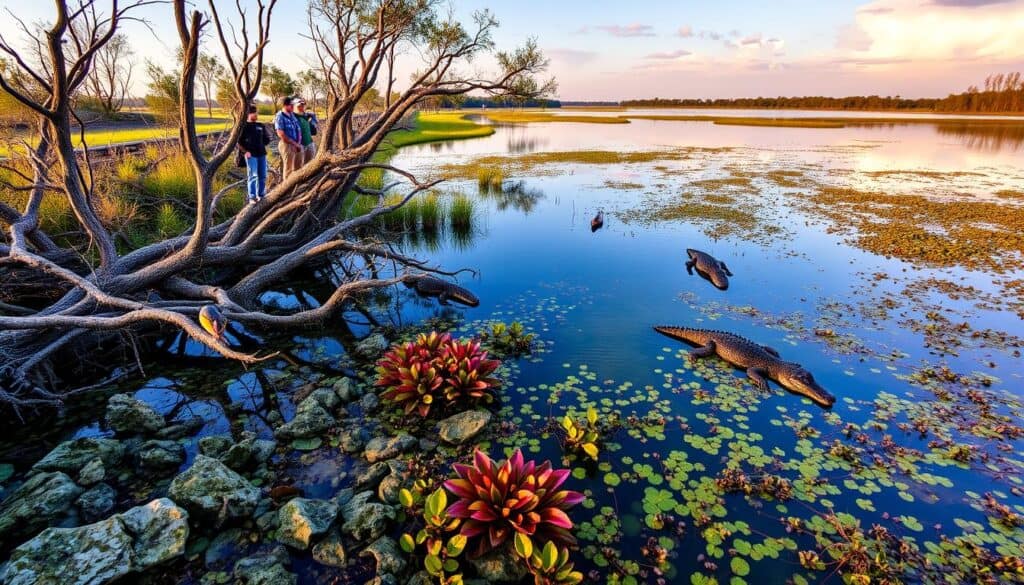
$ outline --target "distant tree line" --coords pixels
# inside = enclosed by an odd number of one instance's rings
[[[502,108],[519,107],[542,108],[560,108],[562,103],[558,100],[546,99],[515,99],[496,97],[487,97],[463,96],[449,97],[445,96],[438,98],[427,104],[423,104],[423,108],[445,109],[464,108]]]
[[[857,96],[837,97],[819,96],[738,98],[726,99],[674,99],[658,98],[621,101],[621,105],[627,107],[718,107],[764,109],[804,109],[929,111],[959,113],[995,113],[1024,112],[1024,73],[993,74],[986,78],[983,88],[971,85],[966,92],[950,95],[945,98],[927,98],[909,99],[898,96]]]

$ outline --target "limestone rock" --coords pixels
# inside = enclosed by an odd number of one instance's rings
[[[344,520],[342,527],[342,532],[362,541],[375,540],[384,534],[389,524],[395,517],[395,510],[390,506],[377,502],[370,502],[374,495],[371,491],[365,491],[357,494],[342,506],[341,513]]]
[[[159,469],[178,468],[185,460],[185,451],[182,445],[176,441],[170,440],[149,440],[142,444],[137,453],[138,462],[140,467],[150,469]]]
[[[218,459],[222,459],[233,444],[231,437],[226,435],[214,435],[201,438],[198,443],[199,452],[206,456]]]
[[[119,515],[126,529],[133,537],[134,567],[140,570],[150,567],[183,554],[189,534],[188,513],[168,498],[160,498],[143,505],[135,507]]]
[[[294,585],[296,581],[296,576],[288,571],[284,566],[290,561],[285,549],[279,546],[270,552],[242,559],[236,563],[233,572],[234,576],[249,585]]]
[[[83,491],[65,474],[61,472],[35,474],[15,490],[0,505],[0,541],[7,541],[31,534],[54,523],[63,516]]]
[[[370,436],[367,430],[360,426],[350,427],[347,425],[343,425],[344,429],[340,435],[340,447],[345,453],[352,454],[361,451],[369,440]]]
[[[271,457],[277,445],[276,441],[259,439],[253,433],[245,432],[241,441],[232,445],[221,458],[227,466],[237,471],[247,470],[257,467]]]
[[[368,468],[361,471],[356,477],[354,487],[359,490],[372,490],[376,489],[381,480],[390,473],[390,469],[386,462],[381,461],[373,464]]]
[[[166,426],[164,418],[149,405],[128,394],[118,394],[111,397],[108,401],[106,416],[106,423],[109,428],[120,434],[144,434],[158,431]]]
[[[78,484],[86,487],[94,485],[104,480],[106,472],[102,459],[97,457],[85,465],[78,474]]]
[[[108,582],[124,576],[132,570],[132,541],[119,517],[114,516],[103,521],[76,528],[48,528],[34,538],[15,549],[0,578],[7,585],[33,585],[41,583],[59,583],[63,585],[89,585]]]
[[[276,430],[274,435],[280,439],[288,440],[302,438],[311,438],[321,434],[335,425],[336,421],[315,399],[300,404],[293,419]]]
[[[354,352],[358,355],[365,358],[375,358],[385,351],[390,345],[387,339],[381,333],[373,333],[357,343],[354,348]]]
[[[528,571],[512,550],[505,546],[494,550],[476,559],[468,559],[469,563],[475,568],[480,578],[489,583],[518,583],[526,577]]]
[[[104,483],[100,483],[91,489],[85,492],[77,499],[76,503],[82,511],[85,518],[91,521],[104,517],[114,508],[116,493],[112,487]]]
[[[53,449],[41,460],[34,465],[32,469],[44,471],[61,471],[67,473],[77,473],[96,458],[100,459],[105,467],[109,469],[118,465],[124,456],[125,446],[118,440],[103,438],[84,437],[63,442]]]
[[[167,426],[160,430],[155,434],[155,438],[162,439],[175,440],[194,435],[206,424],[202,417],[195,416],[184,420],[175,422]]]
[[[277,531],[277,538],[279,542],[300,550],[304,550],[308,548],[313,538],[327,532],[338,513],[338,505],[331,501],[301,498],[293,498],[280,508],[278,516],[279,524]]]
[[[323,565],[340,568],[345,567],[347,562],[347,554],[340,534],[336,529],[329,532],[325,538],[312,547],[312,555],[315,561]]]
[[[191,467],[173,479],[169,489],[170,498],[195,514],[209,517],[219,515],[223,506],[225,515],[230,518],[244,517],[253,514],[260,497],[260,491],[245,479],[216,459],[198,454]]]
[[[405,555],[400,551],[396,542],[391,538],[387,536],[382,536],[376,540],[360,553],[360,556],[373,556],[377,562],[377,574],[391,574],[395,575],[400,574],[405,569],[406,563]]]
[[[460,445],[471,439],[481,432],[491,420],[492,416],[490,412],[485,410],[468,410],[439,421],[439,434],[442,440],[449,444]]]
[[[417,440],[409,434],[401,434],[394,437],[375,437],[367,443],[364,454],[365,458],[371,463],[387,459],[391,459],[411,449],[417,444]]]

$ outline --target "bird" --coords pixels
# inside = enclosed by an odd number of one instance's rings
[[[227,326],[227,320],[215,305],[204,305],[199,313],[199,322],[202,327],[219,341],[224,341],[223,334]]]
[[[603,211],[599,211],[597,214],[591,221],[591,228],[592,232],[595,232],[603,227],[604,219]]]

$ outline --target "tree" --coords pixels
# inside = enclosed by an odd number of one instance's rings
[[[94,56],[91,69],[86,79],[85,88],[86,95],[99,105],[103,113],[108,116],[120,112],[128,95],[135,63],[131,58],[133,52],[124,33],[117,33]]]
[[[226,75],[226,71],[217,58],[211,55],[201,54],[198,59],[196,73],[196,78],[202,87],[207,107],[208,117],[212,117],[212,107],[211,96],[214,95],[214,88],[218,81]],[[223,107],[229,104],[219,103]]]
[[[78,60],[65,60],[61,46],[70,19],[91,18],[89,11],[69,12],[64,2],[57,2],[57,15],[45,36],[49,60],[47,68],[34,67],[2,38],[0,48],[48,91],[42,101],[17,90],[6,73],[0,73],[0,86],[34,112],[42,128],[26,209],[0,208],[0,219],[8,226],[7,243],[0,245],[0,280],[14,293],[0,317],[0,399],[15,409],[59,403],[73,377],[60,380],[52,364],[65,356],[85,355],[101,344],[123,344],[156,328],[177,330],[231,359],[251,364],[266,357],[242,352],[197,326],[197,314],[204,304],[215,304],[227,319],[251,329],[307,327],[337,316],[359,294],[411,281],[423,272],[450,273],[383,247],[362,235],[382,214],[391,213],[438,182],[423,182],[407,171],[370,161],[390,131],[423,99],[477,92],[498,96],[528,88],[539,96],[551,92],[555,82],[525,83],[548,65],[533,40],[511,52],[496,51],[491,36],[498,22],[487,12],[477,13],[468,29],[441,10],[441,4],[419,0],[314,0],[309,7],[310,35],[322,69],[331,73],[328,110],[321,123],[322,146],[312,161],[268,191],[265,204],[247,206],[218,224],[214,214],[223,193],[214,190],[214,176],[231,156],[245,121],[238,111],[229,135],[212,150],[203,150],[196,134],[194,95],[200,40],[207,29],[218,40],[240,104],[251,102],[262,85],[263,57],[276,0],[256,0],[256,10],[241,11],[229,22],[211,0],[208,15],[189,9],[185,0],[173,0],[173,14],[183,51],[178,89],[180,146],[196,177],[192,226],[189,233],[122,250],[96,215],[88,158],[76,155],[71,127],[70,94],[81,85],[93,56],[113,35],[93,35]],[[290,312],[270,311],[259,302],[262,294],[300,268],[332,257],[346,275],[316,308],[304,307]],[[39,202],[46,189],[59,189],[69,201],[81,234],[79,249],[57,246],[38,225]],[[387,55],[414,55],[425,59],[407,86],[371,120],[354,120],[357,104],[384,74],[391,79],[400,64]],[[402,184],[370,190],[356,184],[361,173],[369,168],[390,170],[407,188],[396,201],[387,196]],[[19,302],[20,281],[8,277],[12,271],[53,282],[58,297],[47,300],[32,299],[28,288]],[[356,195],[377,197],[376,207],[363,215],[345,219],[339,211]],[[488,54],[493,56],[495,71],[460,75]],[[104,22],[112,34],[131,4],[120,8]],[[57,161],[55,165],[44,164],[48,155]]]
[[[149,92],[146,97],[147,106],[159,122],[171,125],[177,125],[180,119],[180,96],[178,88],[181,78],[181,73],[175,70],[170,72],[166,71],[159,65],[151,61],[147,61],[146,67],[149,78]]]
[[[310,106],[315,110],[322,105],[322,100],[325,99],[328,91],[328,83],[320,74],[316,69],[311,68],[300,72],[297,78],[297,84],[304,97],[310,102]]]
[[[264,68],[263,77],[263,92],[270,97],[276,106],[280,104],[280,100],[284,97],[296,94],[296,83],[288,73],[281,69],[268,63]]]

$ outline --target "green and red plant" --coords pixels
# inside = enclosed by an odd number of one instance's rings
[[[376,385],[387,389],[381,396],[403,407],[406,415],[415,411],[424,417],[428,416],[432,406],[438,399],[444,398],[447,403],[490,401],[494,398],[491,393],[499,382],[490,375],[501,365],[499,361],[491,359],[476,340],[454,340],[448,333],[440,334],[435,331],[428,334],[420,334],[415,341],[394,346],[377,363],[378,378]]]
[[[574,545],[575,540],[570,531],[574,525],[566,512],[585,498],[580,492],[560,489],[570,473],[568,469],[553,469],[549,460],[539,465],[532,461],[526,462],[520,450],[501,463],[496,463],[480,450],[474,452],[474,465],[454,464],[454,470],[459,477],[445,482],[444,487],[459,499],[447,511],[452,517],[464,519],[460,533],[475,542],[474,556],[478,556],[502,545],[516,534],[524,535],[519,538],[543,548],[548,542],[564,546]]]

